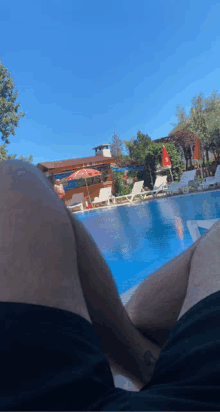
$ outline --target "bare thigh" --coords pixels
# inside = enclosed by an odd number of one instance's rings
[[[76,247],[74,233],[63,203],[54,192],[52,186],[42,172],[34,166],[18,160],[0,162],[0,260],[0,302],[18,302],[43,305],[66,310],[79,314],[90,321],[82,292],[77,268]]]
[[[201,240],[196,248],[192,257],[189,277],[186,296],[179,316],[178,320],[193,306],[200,301],[210,295],[220,290],[220,219],[211,227],[205,236]]]

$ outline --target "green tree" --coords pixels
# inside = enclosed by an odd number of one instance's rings
[[[10,155],[7,154],[8,150],[6,150],[7,145],[5,144],[0,146],[0,161],[7,160],[12,160],[16,158],[18,154]],[[33,155],[29,155],[28,157],[25,157],[21,155],[19,158],[19,160],[21,160],[25,162],[32,163],[33,161]]]
[[[0,59],[0,131],[2,135],[1,137],[3,141],[8,144],[10,143],[8,138],[10,134],[16,135],[15,131],[15,127],[18,127],[18,123],[20,118],[25,116],[25,113],[17,110],[22,105],[16,102],[18,95],[18,91],[15,91],[15,86],[10,72],[5,67]]]
[[[199,136],[203,144],[205,144],[204,143],[208,136],[208,126],[207,119],[205,111],[205,101],[204,94],[199,92],[198,96],[192,98],[192,107],[190,111],[190,119],[189,128]]]
[[[123,142],[115,132],[114,133],[112,136],[112,142],[110,146],[112,155],[116,160],[120,167],[124,167],[129,165],[129,156],[124,155],[123,152],[125,148],[125,146]]]
[[[129,150],[129,155],[132,161],[133,165],[139,166],[143,166],[145,162],[145,159],[146,153],[151,142],[151,139],[148,134],[144,134],[139,131],[138,131],[136,137],[132,137],[129,141],[124,141],[125,146],[126,145],[128,152]]]
[[[29,155],[28,157],[24,157],[22,154],[19,158],[19,160],[21,160],[25,162],[32,163],[33,161],[33,155]],[[17,154],[16,155],[17,157]]]
[[[178,120],[178,123],[171,124],[171,125],[176,127],[169,133],[169,135],[175,133],[175,132],[185,128],[187,127],[188,123],[186,115],[185,110],[184,108],[180,108],[182,107],[178,105],[176,107],[176,112],[175,114]]]
[[[111,153],[113,157],[117,157],[121,155],[122,155],[124,147],[123,142],[115,132],[114,133],[112,136],[112,142],[110,146],[111,149]]]
[[[202,143],[202,149],[207,151],[209,150],[216,154],[218,159],[220,158],[220,150],[219,143],[220,132],[219,134],[220,126],[220,97],[216,91],[213,91],[211,95],[206,100],[202,93],[192,99],[192,106],[190,119],[189,126],[190,130],[196,132],[200,139]]]
[[[135,137],[133,137],[129,140],[123,140],[124,145],[125,144],[127,152],[128,152],[128,158],[130,159],[130,163],[131,165],[134,161],[134,144],[133,144]]]
[[[133,164],[131,159],[130,156],[126,155],[121,155],[118,160],[118,161],[120,165],[120,167],[128,167],[133,165],[131,164]]]
[[[214,155],[215,159],[217,155],[218,161],[220,158],[220,95],[215,91],[213,91],[210,97],[207,98],[205,103],[206,107],[205,109],[206,119],[208,127],[208,130],[207,137],[204,143],[204,147],[206,150],[210,150]]]
[[[21,104],[16,102],[18,95],[18,91],[15,91],[15,85],[11,76],[11,74],[0,59],[0,127],[1,139],[6,143],[0,146],[0,161],[4,160],[15,159],[17,156],[17,154],[13,155],[7,155],[6,144],[9,144],[10,142],[8,138],[11,134],[15,136],[15,127],[18,127],[18,125],[20,118],[25,116],[25,113],[18,111]],[[20,156],[19,160],[32,163],[33,159],[33,155],[30,155],[27,157]]]
[[[177,124],[172,124],[176,127],[168,134],[171,135],[182,130],[188,130],[195,133],[200,139],[202,144],[201,149],[206,150],[206,154],[209,151],[213,152],[220,159],[220,96],[217,91],[213,91],[209,97],[205,98],[204,94],[200,93],[192,99],[191,105],[190,116],[186,118],[184,109],[179,106],[176,107],[177,110],[176,115],[178,119],[179,123]],[[187,152],[188,148],[187,146],[186,150]]]

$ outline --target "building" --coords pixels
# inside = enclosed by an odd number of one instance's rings
[[[94,148],[93,150],[95,150],[95,156],[110,157],[112,157],[111,154],[109,147],[110,145],[108,144],[104,144],[106,145],[101,145]]]
[[[119,165],[115,159],[111,155],[109,144],[104,144],[94,148],[95,152],[95,156],[51,162],[38,163],[37,167],[47,176],[53,175],[57,179],[62,179],[69,176],[76,171],[84,168],[88,168],[98,170],[102,172],[102,176],[96,176],[96,177],[87,179],[88,188],[91,199],[99,195],[100,188],[111,186],[113,192],[113,189],[112,167]],[[65,193],[65,203],[71,200],[73,194],[78,193],[84,193],[85,198],[89,196],[84,178],[79,186],[78,180],[69,181],[67,185],[64,185]]]

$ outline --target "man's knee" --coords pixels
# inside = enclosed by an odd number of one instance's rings
[[[45,181],[45,177],[43,174],[37,167],[30,163],[19,160],[6,160],[0,162],[0,173],[4,176],[4,180],[6,180],[10,181],[10,176],[12,176],[12,180],[16,177],[18,178],[25,174],[27,177],[28,173],[31,173],[33,177],[34,175],[40,179]]]
[[[0,293],[0,301],[11,301],[45,305],[68,310],[88,317],[78,274],[76,256],[76,247],[73,229],[63,203],[54,192],[47,179],[35,166],[19,161],[0,162],[0,187],[1,191],[0,204],[0,228],[1,232],[0,243],[0,262],[1,266],[0,277],[1,288]]]
[[[0,162],[0,176],[1,174],[0,184],[3,189],[6,189],[6,187],[10,190],[17,189],[19,184],[29,189],[33,192],[35,191],[33,189],[37,190],[41,188],[46,189],[50,191],[50,193],[54,193],[48,180],[40,170],[35,166],[29,163],[18,160],[9,160]],[[30,183],[31,181],[33,184],[30,188]]]
[[[184,315],[189,309],[200,301],[212,294],[220,290],[220,220],[218,220],[208,231],[202,238],[195,250],[193,256],[192,256],[190,272],[186,296],[178,319]]]
[[[36,166],[19,160],[9,160],[0,162],[0,189],[1,193],[0,202],[0,207],[1,213],[7,212],[7,210],[26,210],[31,212],[31,209],[36,211],[38,209],[49,207],[51,212],[58,212],[62,215],[67,215],[63,203],[54,192],[53,188],[47,178]]]

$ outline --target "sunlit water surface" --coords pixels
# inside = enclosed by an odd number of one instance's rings
[[[140,283],[144,279],[156,270],[188,248],[193,242],[186,224],[187,220],[202,220],[220,218],[220,191],[213,191],[204,193],[186,195],[169,198],[162,198],[132,205],[115,207],[111,209],[96,210],[86,213],[77,213],[75,215],[85,226],[91,234],[102,253],[112,273],[120,295]],[[201,228],[199,233],[203,234],[206,230]]]

